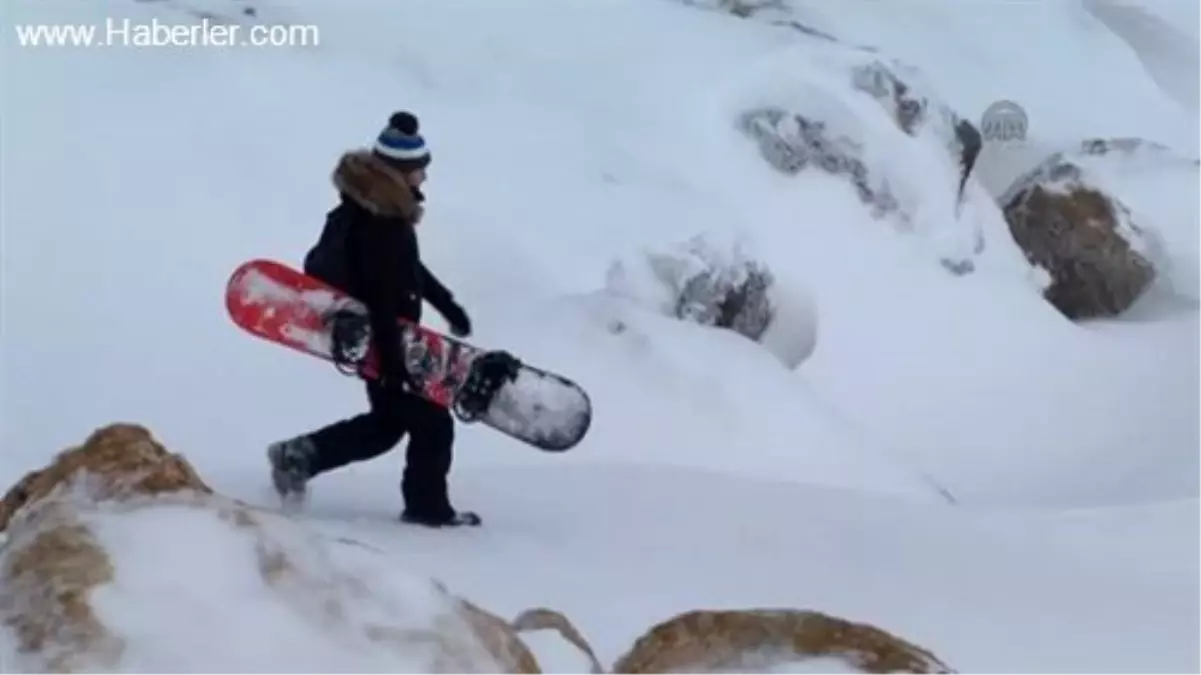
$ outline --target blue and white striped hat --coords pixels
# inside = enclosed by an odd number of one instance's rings
[[[374,153],[402,171],[409,171],[426,168],[431,160],[431,156],[424,139],[419,132],[419,122],[415,115],[406,111],[395,112],[390,118],[388,124],[378,135],[373,148]]]

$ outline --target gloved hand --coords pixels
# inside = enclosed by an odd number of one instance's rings
[[[457,303],[452,300],[443,308],[441,313],[448,323],[450,327],[450,331],[453,336],[463,338],[470,336],[472,327],[469,317],[464,309]]]

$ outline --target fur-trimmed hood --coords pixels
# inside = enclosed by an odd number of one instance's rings
[[[331,176],[335,188],[375,215],[386,217],[400,217],[412,224],[418,224],[423,214],[423,208],[399,171],[366,149],[347,151],[340,158]]]

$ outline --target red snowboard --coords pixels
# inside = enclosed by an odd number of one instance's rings
[[[462,387],[470,378],[473,367],[487,351],[419,324],[397,319],[402,328],[402,350],[411,378],[420,385],[419,395],[455,411],[465,421],[477,421],[545,451],[565,451],[580,442],[591,424],[591,406],[588,396],[579,385],[559,375],[521,364],[512,380],[502,385],[485,410],[466,417],[457,405]],[[234,271],[227,284],[225,300],[228,313],[235,324],[250,334],[345,367],[370,380],[378,376],[378,356],[371,344],[362,303],[323,282],[277,261],[258,259],[245,262]],[[365,327],[348,365],[346,352],[335,356],[334,328],[330,318],[336,312],[350,312]]]

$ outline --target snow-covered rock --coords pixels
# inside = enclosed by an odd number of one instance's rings
[[[918,71],[899,62],[874,58],[850,67],[850,81],[853,88],[873,98],[904,134],[916,138],[929,134],[935,143],[945,148],[958,167],[955,184],[956,200],[962,199],[964,188],[982,146],[982,136],[975,126],[939,99],[921,79]],[[826,123],[796,115],[786,122],[787,113],[777,110],[750,111],[740,122],[741,127],[761,142],[765,158],[784,173],[795,174],[810,162],[829,172],[849,175],[864,201],[873,205],[877,214],[898,208],[895,198],[887,194],[887,183],[884,179],[875,188],[869,187],[861,144],[847,138],[831,139],[822,137]],[[776,135],[765,134],[765,127],[774,128]]]
[[[925,247],[942,267],[956,276],[974,272],[987,246],[988,218],[979,218],[979,203],[964,211],[969,198],[968,183],[982,145],[979,132],[940,98],[915,69],[856,48],[824,39],[806,38],[801,49],[812,57],[793,71],[771,66],[748,75],[742,108],[733,113],[733,126],[754,145],[759,155],[774,170],[790,178],[811,180],[816,171],[843,180],[870,216],[915,239],[914,245]],[[806,202],[796,203],[798,223],[806,222]],[[998,240],[997,245],[1012,246],[1012,242]]]
[[[944,146],[959,167],[956,185],[956,200],[962,200],[965,187],[982,147],[982,136],[972,123],[958,114],[948,105],[937,98],[927,85],[923,83],[918,70],[895,61],[889,64],[881,60],[875,60],[856,67],[852,70],[852,86],[877,100],[904,133],[915,137],[926,132],[932,133],[936,141]]]
[[[747,242],[739,239],[723,239],[713,235],[699,235],[661,251],[644,251],[613,263],[607,273],[606,292],[627,298],[663,315],[704,325],[731,330],[763,345],[789,368],[795,368],[812,353],[816,345],[817,313],[812,300],[802,289],[778,284],[772,271],[748,250]]]
[[[954,110],[922,76],[920,70],[897,59],[883,57],[872,46],[851,44],[802,22],[793,7],[784,0],[684,0],[685,4],[792,29],[801,33],[807,41],[817,41],[815,46],[848,59],[850,84],[854,89],[875,99],[903,132],[912,137],[929,134],[947,150],[958,166],[955,200],[962,200],[965,186],[982,147],[982,136],[972,123]],[[782,172],[794,174],[810,162],[830,172],[850,175],[864,200],[875,205],[877,212],[891,210],[897,206],[889,196],[874,198],[868,194],[874,191],[865,186],[866,179],[861,150],[853,140],[823,138],[826,120],[806,117],[794,111],[766,108],[747,111],[739,121],[739,127],[760,142],[765,158]],[[780,128],[780,123],[787,118],[788,128]]]
[[[8,535],[0,552],[0,614],[12,633],[13,653],[0,656],[0,662],[23,671],[340,670],[403,672],[534,672],[538,666],[506,622],[449,594],[438,582],[398,570],[394,562],[355,542],[328,541],[309,532],[297,521],[222,497],[206,485],[183,457],[169,453],[141,426],[118,424],[96,431],[84,444],[59,454],[48,467],[24,476],[0,502],[0,528]]]
[[[738,128],[756,141],[763,158],[774,168],[787,175],[796,175],[808,168],[815,168],[833,175],[845,176],[853,186],[861,201],[868,206],[873,216],[878,218],[897,212],[900,206],[893,193],[887,177],[872,173],[864,153],[863,144],[846,135],[832,133],[826,121],[811,118],[779,108],[760,108],[747,111],[738,121]],[[901,212],[901,218],[909,220],[908,213]]]

